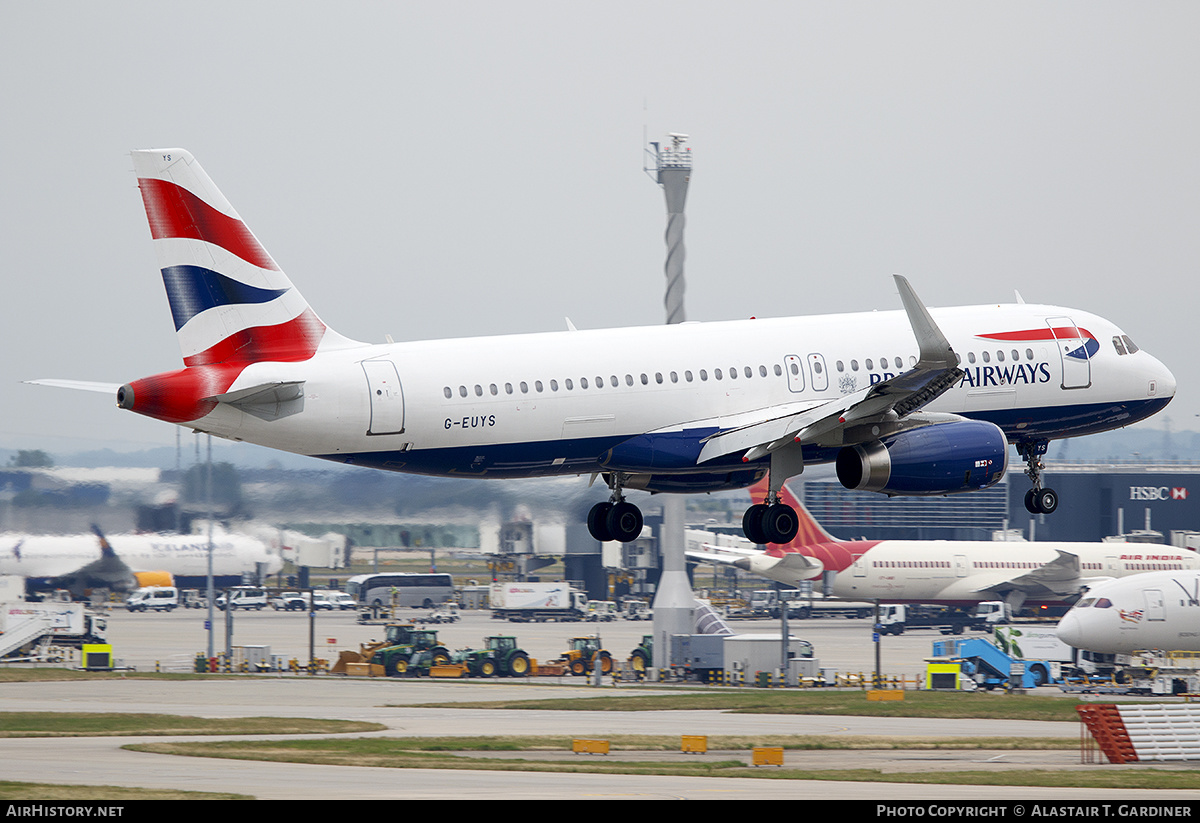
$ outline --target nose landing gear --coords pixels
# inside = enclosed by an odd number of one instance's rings
[[[1026,493],[1024,501],[1026,509],[1032,514],[1051,514],[1057,509],[1059,502],[1058,495],[1054,490],[1041,487],[1041,473],[1044,467],[1041,458],[1048,450],[1049,440],[1017,442],[1017,448],[1027,467],[1025,472],[1034,486]]]

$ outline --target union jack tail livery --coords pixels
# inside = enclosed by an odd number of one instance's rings
[[[198,419],[213,409],[216,395],[224,393],[247,365],[262,361],[295,362],[311,359],[317,351],[355,345],[326,327],[191,154],[182,149],[133,150],[132,156],[181,351],[185,370],[138,380],[120,389],[119,406],[175,423]]]
[[[181,149],[133,151],[132,157],[184,361],[187,366],[210,365],[232,361],[305,360],[311,357],[328,337],[339,338],[328,330],[190,153]]]

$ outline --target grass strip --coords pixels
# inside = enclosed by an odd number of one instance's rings
[[[1004,719],[1079,723],[1075,707],[1080,701],[1076,697],[974,692],[905,691],[903,700],[869,701],[862,691],[754,690],[722,690],[709,693],[681,692],[658,695],[622,695],[618,692],[589,696],[536,699],[425,703],[420,707],[515,710],[612,711],[655,711],[718,710],[736,713],[903,717],[934,717],[950,719]]]
[[[1085,788],[1200,789],[1200,770],[1162,770],[1142,767],[1088,770],[973,770],[942,772],[885,772],[873,769],[754,768],[741,759],[689,758],[680,762],[588,757],[576,760],[538,759],[536,748],[569,748],[570,738],[474,738],[468,739],[374,738],[300,741],[236,741],[134,744],[125,748],[153,753],[328,765],[396,768],[616,774],[904,783]],[[528,758],[465,756],[454,751],[485,752],[528,750]],[[642,746],[645,752],[648,740],[635,740],[631,735],[623,744]],[[710,738],[710,747],[725,746],[727,738]],[[803,738],[793,738],[790,748],[804,748]],[[1059,746],[1062,741],[1042,741],[1044,745]],[[975,747],[978,741],[960,741],[965,746]],[[678,750],[678,738],[670,738],[672,748]],[[779,745],[769,741],[755,745]],[[949,739],[940,745],[954,745]],[[1030,748],[1026,739],[1022,748]]]
[[[384,730],[387,726],[370,722],[300,718],[263,717],[213,718],[145,713],[9,712],[0,712],[0,738],[153,735],[236,735],[281,734],[323,734],[352,733]]]
[[[0,780],[0,800],[19,802],[24,801],[44,802],[51,801],[65,801],[81,803],[101,801],[184,800],[255,800],[252,796],[230,793],[219,793],[173,790],[159,790],[103,785],[99,786],[87,785],[28,783]],[[19,814],[19,810],[9,810],[9,814]]]

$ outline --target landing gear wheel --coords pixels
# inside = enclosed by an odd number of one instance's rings
[[[630,542],[636,539],[641,535],[643,524],[643,517],[638,507],[628,502],[622,501],[612,505],[606,517],[606,525],[611,539],[624,543]]]
[[[592,507],[588,515],[587,524],[590,535],[599,542],[610,542],[613,538],[608,526],[608,516],[614,506],[610,502],[601,502]]]
[[[1051,489],[1031,489],[1025,495],[1025,506],[1030,513],[1037,514],[1052,514],[1058,507],[1059,502],[1057,493]]]
[[[775,503],[766,507],[760,524],[768,543],[783,544],[790,543],[795,537],[798,531],[799,521],[795,509],[784,503]]]
[[[1036,505],[1040,513],[1045,514],[1052,514],[1058,507],[1058,495],[1053,489],[1041,489],[1035,492],[1036,501]]]
[[[758,545],[769,543],[763,529],[763,517],[768,507],[761,503],[750,506],[744,514],[742,524],[744,534],[749,541]]]

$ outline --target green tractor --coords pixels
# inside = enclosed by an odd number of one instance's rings
[[[629,663],[632,669],[639,677],[645,675],[648,670],[652,667],[653,655],[653,635],[644,635],[640,645],[633,650],[629,659]]]
[[[571,639],[571,648],[563,654],[563,658],[572,674],[577,676],[586,674],[598,667],[603,675],[611,674],[613,670],[613,661],[610,653],[606,650],[601,648],[599,637],[577,637]]]
[[[528,655],[518,647],[515,636],[490,636],[485,638],[486,649],[467,649],[455,652],[452,662],[466,665],[469,676],[478,677],[507,676],[524,677],[531,673],[531,664]]]
[[[418,629],[410,625],[391,624],[386,627],[386,646],[376,649],[369,662],[383,666],[385,674],[390,677],[401,676],[413,672],[428,671],[429,666],[445,664],[451,660],[451,652],[438,642],[436,630]]]

